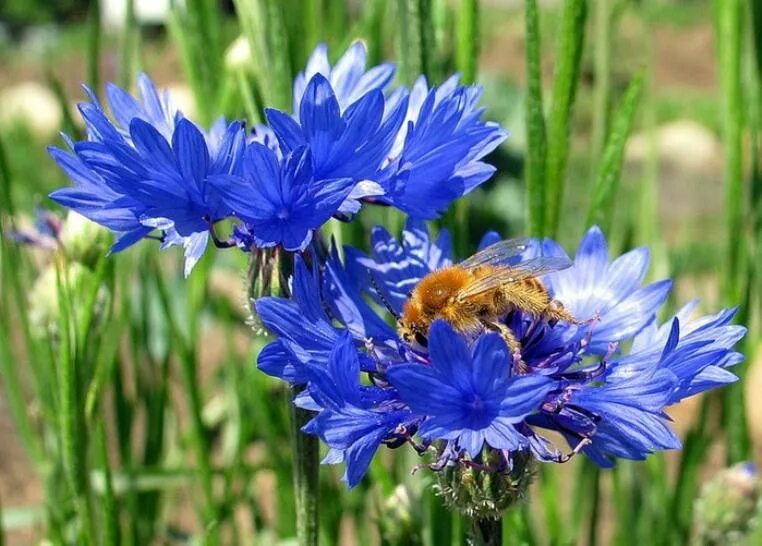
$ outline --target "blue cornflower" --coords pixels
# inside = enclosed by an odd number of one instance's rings
[[[452,265],[452,248],[449,232],[443,229],[436,241],[431,241],[424,221],[408,218],[400,243],[382,226],[375,226],[371,232],[371,256],[367,257],[357,249],[350,247],[345,248],[347,272],[358,286],[367,286],[368,280],[372,280],[374,288],[380,291],[380,297],[390,305],[396,314],[401,314],[403,304],[409,293],[424,276],[433,271]]]
[[[668,296],[672,283],[668,278],[642,287],[650,259],[649,250],[644,247],[638,248],[624,254],[611,263],[605,238],[598,227],[593,227],[585,235],[576,252],[573,267],[549,275],[545,278],[546,284],[555,297],[579,320],[596,318],[588,350],[602,354],[606,352],[610,343],[632,338],[647,324],[653,321],[656,313]],[[546,255],[566,255],[556,242],[545,240],[541,251]]]
[[[275,152],[266,146],[253,141],[246,149],[241,176],[230,175],[213,177],[212,183],[220,198],[235,215],[245,222],[256,246],[263,248],[279,245],[289,251],[303,251],[312,240],[313,232],[318,229],[334,215],[352,190],[354,183],[351,178],[315,179],[310,150],[306,146],[293,149],[280,163]]]
[[[736,314],[736,309],[725,309],[713,315],[690,319],[698,303],[694,300],[679,310],[677,314],[659,327],[654,320],[634,338],[629,354],[610,365],[610,375],[623,378],[649,373],[657,365],[670,371],[675,377],[675,385],[669,395],[669,404],[677,403],[684,398],[736,381],[737,377],[727,369],[743,361],[743,355],[732,349],[746,334],[746,327],[729,323]]]
[[[266,297],[260,298],[253,303],[259,319],[269,330],[277,335],[278,339],[266,346],[259,354],[258,365],[261,370],[268,374],[285,380],[292,384],[304,384],[308,381],[306,367],[308,363],[326,365],[329,355],[340,335],[339,331],[333,327],[323,307],[319,282],[314,271],[309,271],[301,257],[297,255],[295,259],[293,280],[292,284],[293,298]]]
[[[572,267],[541,278],[551,294],[576,316],[578,323],[549,323],[516,309],[498,318],[519,342],[513,353],[495,332],[467,338],[437,320],[428,335],[428,349],[408,345],[377,316],[362,294],[370,295],[398,314],[409,290],[427,273],[451,263],[450,243],[446,233],[433,242],[421,223],[410,221],[400,244],[379,227],[373,233],[372,256],[345,247],[345,264],[332,251],[323,270],[299,271],[320,294],[301,290],[288,305],[298,305],[303,298],[314,308],[324,299],[334,320],[322,319],[331,340],[316,342],[311,321],[268,316],[268,328],[285,331],[290,354],[302,354],[301,363],[309,371],[300,405],[319,412],[329,411],[332,383],[342,385],[344,399],[362,400],[361,410],[374,413],[373,444],[396,447],[408,442],[420,452],[435,451],[434,470],[473,465],[487,472],[515,472],[530,456],[541,461],[562,461],[581,451],[601,466],[610,466],[617,458],[640,459],[657,450],[678,448],[681,444],[669,426],[664,409],[683,398],[736,380],[729,369],[743,358],[733,348],[746,329],[730,324],[734,310],[691,320],[692,303],[660,326],[655,317],[670,287],[665,281],[643,286],[648,252],[639,248],[611,261],[600,229],[592,228],[581,242]],[[348,449],[359,436],[365,413],[327,417],[309,431],[331,439],[329,462],[346,462],[352,469],[352,484],[366,467],[371,447],[364,445],[361,460]],[[346,338],[344,354],[356,352],[361,372],[369,375],[369,383],[345,380],[329,364],[328,345],[340,337]],[[522,258],[562,254],[562,249],[551,240],[531,242]],[[559,433],[569,443],[569,454],[543,437],[543,429]],[[322,380],[311,381],[313,367]]]
[[[309,58],[304,72],[299,73],[295,79],[293,89],[293,108],[294,114],[298,121],[301,110],[301,103],[308,83],[316,74],[320,74],[328,80],[336,96],[341,111],[345,110],[364,95],[373,90],[385,91],[395,74],[395,66],[390,63],[381,64],[366,71],[367,51],[365,45],[362,41],[355,41],[342,56],[332,68],[329,62],[327,46],[323,44],[318,45]]]
[[[325,49],[318,46],[309,63],[307,71],[298,77],[294,89],[294,116],[277,110],[267,110],[268,122],[277,136],[280,149],[285,153],[299,146],[310,146],[317,178],[353,177],[357,184],[339,212],[344,216],[356,213],[364,201],[395,206],[413,216],[426,219],[436,218],[456,199],[468,193],[491,177],[496,169],[481,160],[507,137],[497,123],[482,121],[483,109],[478,107],[482,87],[460,85],[455,75],[439,87],[430,89],[422,76],[409,93],[403,86],[385,96],[384,92],[393,74],[392,65],[382,65],[365,72],[365,52],[361,43],[355,43],[332,70],[328,65]]]
[[[491,177],[496,168],[480,161],[508,136],[497,123],[482,121],[483,108],[476,107],[482,92],[482,87],[459,85],[457,76],[453,76],[438,88],[428,88],[425,78],[421,77],[414,86],[409,99],[405,123],[396,136],[381,182],[386,192],[384,200],[412,216],[427,219],[437,218],[456,199],[468,193]]]
[[[429,366],[413,363],[402,364],[389,368],[387,375],[392,385],[399,391],[400,397],[415,413],[428,416],[418,430],[421,437],[428,440],[451,440],[473,458],[477,457],[485,443],[495,449],[513,451],[528,448],[528,439],[514,427],[538,409],[553,385],[553,381],[544,375],[516,375],[507,364],[511,359],[505,342],[496,334],[484,334],[470,349],[463,337],[459,335],[444,321],[438,320],[432,325],[429,336]]]
[[[400,405],[383,405],[389,401],[383,390],[378,387],[360,385],[360,361],[350,335],[344,332],[329,355],[327,366],[311,364],[308,368],[310,401],[305,405],[310,409],[317,410],[318,414],[304,428],[305,432],[318,435],[333,451],[326,462],[345,461],[347,466],[344,478],[349,487],[354,487],[366,473],[373,456],[382,442],[394,433],[411,414]]]
[[[94,93],[87,86],[83,87],[92,101],[88,103],[80,103],[79,109],[86,123],[86,129],[91,140],[114,139],[114,131],[119,132],[124,138],[130,139],[130,124],[133,119],[140,119],[152,125],[166,140],[171,140],[176,123],[182,118],[182,114],[172,103],[170,95],[166,90],[161,92],[157,90],[150,78],[144,73],[140,73],[137,78],[137,85],[140,97],[138,100],[112,82],[106,83],[106,94],[114,120],[112,124]]]
[[[271,109],[266,110],[268,122],[277,136],[281,153],[287,154],[298,148],[305,146],[310,147],[314,176],[319,179],[351,178],[356,184],[354,190],[340,210],[346,214],[356,213],[360,207],[359,199],[380,195],[383,191],[377,182],[381,165],[388,153],[405,114],[407,101],[401,99],[393,111],[385,115],[385,101],[382,92],[377,89],[371,89],[343,110],[330,83],[320,72],[309,80],[300,103],[299,121],[279,110]]]
[[[207,245],[210,225],[232,214],[224,204],[209,181],[212,176],[240,173],[246,135],[241,122],[232,122],[223,132],[218,125],[208,136],[177,112],[172,117],[165,101],[160,101],[154,88],[146,78],[141,78],[142,106],[112,85],[108,87],[116,124],[110,121],[96,102],[81,105],[90,140],[74,143],[67,139],[71,154],[56,148],[50,148],[51,155],[76,185],[52,192],[51,199],[118,233],[119,238],[112,248],[114,252],[127,248],[155,230],[161,230],[165,246],[180,245],[184,247],[186,260],[185,271],[187,275],[202,255]]]

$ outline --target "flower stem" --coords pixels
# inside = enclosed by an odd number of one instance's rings
[[[485,519],[471,518],[467,537],[469,546],[502,546],[502,519],[483,518]]]
[[[298,542],[299,546],[318,546],[318,504],[319,482],[318,440],[316,436],[306,434],[301,431],[302,426],[311,418],[310,412],[297,407],[293,404],[293,400],[299,393],[303,387],[295,385],[292,389],[292,396],[289,401],[291,418],[291,429],[294,457],[293,469],[294,489],[296,499],[297,531]]]

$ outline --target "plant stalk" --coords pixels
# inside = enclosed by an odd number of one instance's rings
[[[311,413],[294,405],[293,400],[303,388],[295,385],[291,391],[291,396],[289,400],[291,418],[290,423],[294,456],[293,469],[293,479],[296,502],[297,534],[299,546],[317,546],[319,529],[318,515],[319,477],[319,452],[318,437],[306,434],[300,430],[311,418]]]
[[[490,519],[492,518],[478,519],[475,518],[470,520],[467,535],[467,544],[470,546],[502,546],[502,519]]]

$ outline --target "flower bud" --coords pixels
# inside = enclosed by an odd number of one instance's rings
[[[72,301],[82,301],[84,295],[90,293],[96,281],[95,273],[77,262],[70,262],[65,265],[60,280],[54,264],[49,264],[38,277],[29,293],[29,318],[33,335],[40,338],[49,337],[53,339],[58,339],[60,314],[59,287],[64,282],[71,294]],[[109,293],[105,286],[99,286],[94,305],[93,321],[98,321],[107,307],[109,299]],[[81,322],[87,310],[83,305],[73,306],[74,317],[77,323]]]
[[[530,483],[534,472],[533,457],[527,452],[511,452],[511,465],[498,469],[506,464],[503,453],[486,447],[481,454],[479,462],[464,460],[449,466],[437,473],[439,481],[436,487],[448,507],[470,518],[479,520],[486,519],[497,519],[523,499]]]
[[[414,546],[422,544],[422,538],[420,533],[421,525],[420,503],[411,503],[411,490],[404,485],[398,485],[386,500],[381,508],[381,512],[379,520],[380,528],[385,543],[392,544],[402,544]]]
[[[231,72],[242,71],[246,71],[250,69],[252,64],[252,53],[248,39],[243,34],[235,40],[231,44],[226,51],[224,60],[226,68]]]
[[[61,230],[58,235],[67,257],[70,261],[82,264],[92,269],[99,258],[106,254],[110,240],[110,236],[107,230],[74,211],[70,211],[67,215]]]
[[[696,502],[694,515],[696,532],[699,544],[741,544],[756,523],[760,493],[760,480],[753,463],[740,463],[721,471],[704,485]]]

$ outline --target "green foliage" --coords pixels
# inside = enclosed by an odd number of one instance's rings
[[[9,237],[46,193],[64,182],[33,133],[24,126],[0,127],[0,316],[14,318],[0,324],[0,369],[4,400],[23,447],[44,487],[43,504],[23,509],[3,501],[1,532],[35,526],[52,544],[129,545],[178,542],[212,544],[283,544],[297,535],[296,512],[318,499],[320,534],[302,532],[302,544],[337,544],[346,529],[353,529],[358,543],[463,545],[470,522],[447,511],[424,474],[408,474],[421,460],[403,449],[375,459],[368,480],[347,492],[336,467],[302,468],[309,485],[293,490],[293,422],[287,389],[256,370],[253,358],[268,338],[241,325],[251,311],[243,305],[245,257],[231,254],[206,256],[188,281],[180,278],[176,256],[146,244],[125,255],[104,257],[104,235],[90,237],[94,247],[45,252],[17,246]],[[762,287],[762,178],[760,160],[762,55],[759,2],[719,0],[710,15],[705,2],[566,0],[558,9],[527,0],[523,10],[502,10],[476,0],[414,0],[351,2],[340,0],[234,0],[235,16],[223,13],[214,0],[188,0],[186,9],[174,8],[169,21],[169,41],[196,102],[199,122],[207,124],[222,114],[260,123],[264,105],[291,110],[291,82],[318,41],[328,42],[333,60],[353,39],[365,39],[371,64],[386,60],[397,47],[398,79],[409,84],[422,72],[435,84],[453,69],[487,86],[487,109],[515,134],[490,160],[500,167],[500,176],[459,204],[439,224],[452,230],[459,255],[473,250],[484,228],[526,232],[572,240],[593,221],[614,235],[612,245],[624,248],[645,238],[653,244],[667,237],[655,226],[638,225],[659,218],[658,188],[668,185],[652,148],[640,198],[632,200],[626,148],[633,131],[650,132],[663,122],[689,117],[721,135],[726,203],[719,222],[726,248],[721,259],[712,244],[694,239],[674,243],[659,266],[685,276],[718,275],[723,305],[742,304],[741,319],[752,326],[746,348],[750,358],[760,342]],[[528,502],[503,520],[503,544],[679,544],[688,541],[709,447],[721,443],[733,462],[751,454],[741,386],[724,397],[706,398],[674,461],[660,455],[604,473],[580,457],[562,467],[546,465],[538,471]],[[631,47],[633,24],[646,27],[637,40],[650,39],[648,26],[664,16],[670,25],[716,24],[719,91],[656,87],[655,58],[638,69],[620,58],[621,47]],[[97,3],[72,2],[86,23],[70,32],[85,79],[100,90],[108,74],[127,86],[146,55],[167,45],[141,32],[130,1],[125,26],[114,42],[100,27]],[[371,225],[383,221],[393,232],[404,219],[394,211],[366,210],[353,224],[330,226],[335,239],[363,247]],[[505,35],[523,28],[526,74],[495,74],[495,57],[510,56]],[[69,103],[71,92],[53,51],[48,80],[61,107],[65,132],[78,131]],[[4,20],[49,20],[58,6],[11,2],[0,7]],[[283,285],[276,269],[255,284],[277,292]],[[177,514],[180,495],[193,499],[187,513]],[[233,56],[235,37],[246,47],[240,57]],[[497,46],[482,40],[483,29],[490,29]],[[100,71],[110,58],[118,64],[106,74]],[[314,465],[317,452],[303,460]]]
[[[548,117],[548,141],[546,174],[546,210],[544,222],[546,235],[554,236],[558,228],[563,200],[572,116],[579,81],[580,65],[585,34],[585,24],[587,9],[587,0],[565,0],[556,55],[556,63],[551,96],[551,107]]]
[[[632,129],[635,114],[642,91],[644,79],[644,74],[641,70],[632,80],[614,120],[612,129],[605,144],[596,179],[592,189],[591,202],[587,217],[586,225],[598,224],[605,232],[609,232],[614,215],[616,198],[620,177],[625,145]]]
[[[527,152],[525,171],[528,233],[536,236],[544,234],[545,216],[547,209],[546,175],[547,153],[547,141],[545,121],[543,113],[542,85],[540,69],[540,59],[541,55],[538,6],[536,0],[526,0],[526,58],[528,81],[525,108]]]

